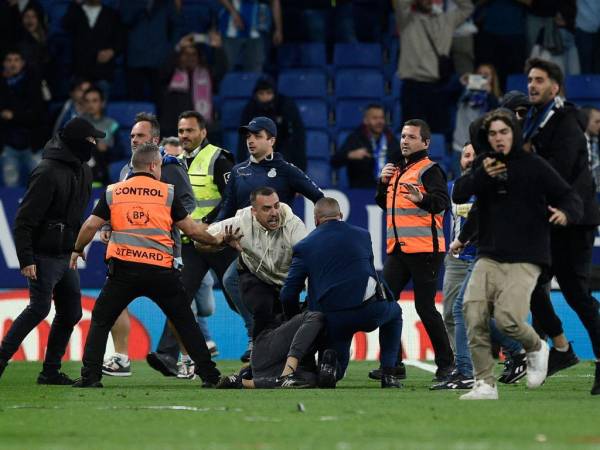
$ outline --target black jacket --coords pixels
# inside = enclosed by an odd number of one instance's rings
[[[82,222],[82,217],[90,199],[92,180],[91,168],[85,163],[81,163],[59,138],[55,137],[47,143],[42,155],[42,161],[33,171],[30,177],[27,190],[16,214],[14,230],[15,244],[21,268],[34,264],[34,254],[63,255],[71,252]]]
[[[349,183],[351,188],[367,188],[371,189],[376,185],[379,174],[375,174],[375,161],[373,157],[360,160],[348,159],[348,152],[361,148],[366,148],[372,156],[374,152],[370,133],[366,126],[362,125],[352,132],[347,138],[344,143],[335,154],[331,157],[331,164],[334,168],[346,165],[348,170],[348,175]],[[402,158],[398,141],[390,129],[386,128],[384,131],[387,139],[387,149],[386,162],[397,164]]]
[[[600,211],[597,204],[595,185],[589,168],[588,161],[587,143],[577,110],[574,105],[567,103],[561,108],[556,109],[554,114],[538,132],[533,134],[531,140],[536,153],[548,161],[554,168],[574,189],[578,194],[583,202],[582,216],[577,225],[595,226],[600,224]]]
[[[259,103],[254,96],[244,108],[241,119],[241,124],[247,124],[255,117],[262,116],[269,117],[276,123],[278,132],[275,145],[275,151],[281,154],[286,161],[295,165],[303,171],[306,171],[306,142],[304,125],[301,118],[299,111],[293,99],[276,93],[273,101],[266,104]],[[245,139],[241,136],[238,143],[238,150],[237,161],[245,161],[248,157],[248,152]]]
[[[494,154],[487,153],[480,155],[474,162],[472,170],[455,181],[452,199],[456,204],[465,203],[473,195],[477,196],[478,244],[480,257],[488,257],[500,262],[511,263],[530,263],[542,266],[548,266],[551,260],[550,251],[550,229],[548,205],[555,207],[566,213],[570,223],[577,222],[581,215],[581,200],[575,192],[545,160],[537,155],[523,151],[519,128],[515,120],[513,124],[516,140],[506,160],[508,177],[506,181],[501,182],[488,176],[482,165],[483,159]]]

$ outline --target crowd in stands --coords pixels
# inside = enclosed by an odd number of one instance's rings
[[[397,150],[397,134],[403,118],[423,118],[433,127],[431,157],[457,174],[458,154],[467,138],[465,124],[499,104],[505,91],[526,91],[524,64],[529,55],[540,56],[558,63],[567,75],[565,98],[583,107],[591,158],[600,172],[597,123],[600,105],[600,2],[594,0],[187,0],[0,0],[0,47],[4,69],[0,81],[0,143],[3,186],[23,186],[47,139],[72,117],[82,116],[107,133],[91,163],[98,186],[115,180],[110,167],[120,167],[130,154],[128,133],[137,111],[156,112],[165,136],[177,136],[176,119],[181,111],[192,109],[202,113],[209,125],[209,141],[245,159],[245,147],[238,140],[237,126],[260,114],[273,118],[280,132],[276,150],[309,174],[321,187],[374,187],[375,173]],[[430,21],[417,20],[420,13]]]

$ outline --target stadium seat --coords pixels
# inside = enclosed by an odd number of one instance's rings
[[[565,88],[567,99],[568,99],[579,104],[596,103],[600,101],[600,75],[591,75],[573,75],[566,77],[565,84]]]
[[[355,67],[367,67],[381,69],[383,62],[381,45],[377,43],[337,43],[334,48],[333,64],[335,69]]]
[[[277,60],[280,68],[305,67],[310,67],[322,69],[326,66],[326,48],[324,44],[320,43],[310,43],[290,44],[292,43],[280,46],[277,52]]]
[[[306,156],[310,159],[323,159],[328,161],[330,157],[330,153],[329,136],[327,132],[320,130],[307,130],[306,135]]]
[[[527,76],[524,74],[511,74],[507,77],[505,93],[514,90],[520,91],[526,93],[527,91]]]
[[[237,129],[235,130],[228,130],[223,132],[223,135],[221,147],[231,152],[235,156],[237,155],[238,147],[239,134]],[[236,161],[239,162],[241,161]]]
[[[296,101],[296,102],[305,128],[328,129],[328,110],[326,102],[322,100],[310,99],[300,99]]]
[[[368,69],[343,69],[336,72],[335,79],[335,94],[336,98],[380,98],[384,96],[384,81],[383,76],[380,70]]]
[[[432,133],[431,137],[431,141],[429,147],[429,157],[433,160],[437,162],[445,162],[447,156],[445,139],[443,134]]]
[[[339,150],[343,145],[349,135],[354,130],[350,129],[344,129],[342,130],[338,130],[336,134],[336,150]]]
[[[381,99],[377,98],[367,99],[354,99],[337,101],[335,109],[335,127],[337,130],[346,129],[354,129],[362,123],[364,109],[371,103],[379,103]]]
[[[253,72],[230,72],[226,74],[221,83],[220,90],[220,96],[222,99],[229,98],[250,98],[252,94],[257,81],[261,78],[262,74]]]
[[[222,102],[220,113],[220,121],[222,128],[226,129],[239,127],[241,123],[241,117],[243,110],[248,102],[248,100],[242,99],[227,99]]]
[[[391,126],[393,131],[399,130],[402,125],[402,115],[401,100],[395,100],[392,106],[391,111]]]
[[[124,101],[122,102],[108,102],[106,109],[106,115],[117,121],[122,128],[129,128],[133,125],[136,114],[140,112],[146,112],[154,114],[156,113],[156,109],[154,103],[148,102],[142,102]]]
[[[109,180],[112,184],[119,181],[119,176],[122,169],[125,165],[129,163],[129,160],[125,159],[123,160],[119,160],[109,164],[109,169],[108,167],[109,175]]]
[[[215,3],[208,0],[195,1],[187,0],[182,2],[182,7],[180,16],[179,33],[183,35],[190,33],[203,33],[208,31],[216,15]]]
[[[48,16],[49,28],[49,35],[60,34],[65,32],[62,28],[61,21],[65,15],[71,2],[70,0],[53,0],[46,11]]]
[[[324,160],[320,159],[307,159],[307,168],[306,172],[309,177],[321,188],[327,188],[331,186],[331,170],[330,166],[329,161]]]
[[[327,95],[327,80],[326,76],[323,72],[310,69],[296,69],[284,71],[280,74],[278,82],[278,88],[279,92],[285,95],[296,98],[325,98]]]
[[[336,188],[341,190],[345,190],[349,188],[349,180],[348,176],[347,169],[344,165],[343,167],[341,167],[335,171],[335,186]]]

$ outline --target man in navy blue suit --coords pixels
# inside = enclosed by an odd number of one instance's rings
[[[339,204],[335,199],[325,197],[316,202],[314,212],[316,229],[293,247],[293,256],[287,279],[279,295],[285,313],[289,318],[299,312],[298,298],[308,276],[308,310],[323,312],[326,318],[327,348],[323,354],[319,376],[319,387],[334,388],[336,382],[343,377],[349,361],[350,347],[353,335],[359,331],[370,332],[379,327],[382,374],[381,387],[401,387],[399,379],[395,375],[402,325],[402,311],[395,301],[388,301],[378,280],[373,261],[372,243],[368,231],[343,222]]]

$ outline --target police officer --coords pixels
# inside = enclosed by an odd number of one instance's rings
[[[109,264],[109,275],[94,307],[91,326],[86,342],[83,358],[82,377],[75,383],[74,387],[101,387],[102,361],[109,331],[119,314],[134,299],[141,296],[147,296],[157,303],[174,326],[196,365],[196,373],[203,379],[203,386],[210,387],[217,383],[220,375],[211,359],[206,343],[189,306],[189,298],[182,284],[179,271],[173,268],[173,242],[171,231],[173,223],[189,237],[209,244],[218,245],[224,241],[224,235],[213,236],[206,232],[207,225],[194,222],[178,199],[174,197],[174,186],[160,182],[162,159],[158,147],[151,142],[139,146],[132,159],[133,175],[126,180],[110,186],[82,227],[74,247],[70,264],[75,269],[78,257],[83,257],[83,249],[92,239],[96,232],[106,221],[110,221],[113,230],[108,244],[106,256]]]

